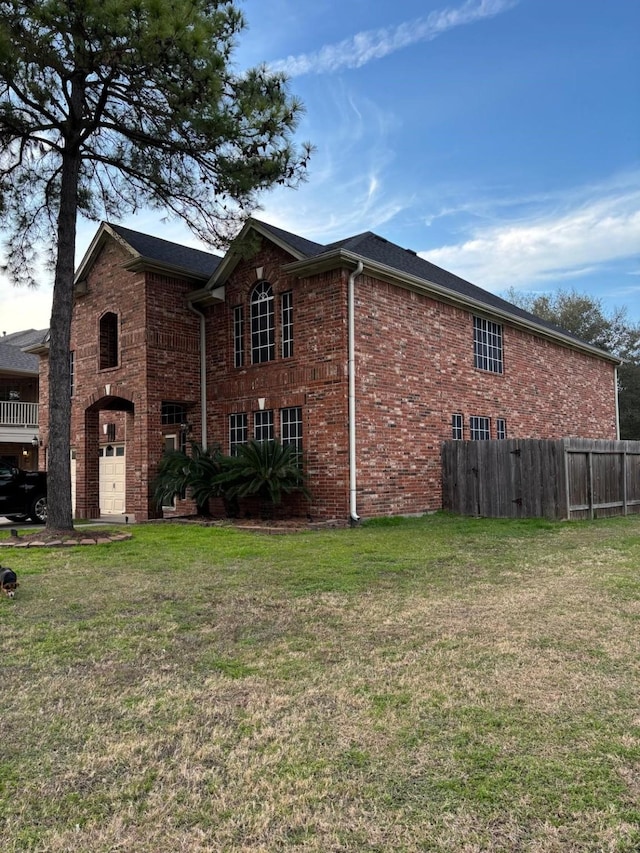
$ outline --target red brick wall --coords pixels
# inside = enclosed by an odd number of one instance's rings
[[[549,438],[576,436],[611,439],[616,437],[614,371],[611,364],[508,326],[503,327],[504,374],[496,374],[474,368],[472,313],[364,276],[356,280],[357,415],[359,514],[366,516],[416,512],[441,507],[440,442],[451,437],[451,418],[454,413],[464,414],[465,438],[469,438],[469,416],[489,417],[494,439],[496,418],[505,418],[508,437]]]
[[[185,294],[194,288],[191,282],[150,273],[126,271],[121,265],[131,258],[115,241],[107,241],[87,276],[87,293],[76,298],[72,324],[71,349],[75,351],[75,393],[72,405],[71,444],[77,451],[77,517],[95,517],[98,513],[98,477],[97,446],[107,442],[102,424],[116,423],[116,443],[126,443],[126,512],[141,520],[158,514],[151,500],[150,486],[163,450],[164,434],[179,432],[179,426],[162,426],[161,421],[161,402],[165,400],[185,403],[197,431],[199,424],[199,319],[186,307]],[[99,319],[107,310],[118,314],[119,362],[117,367],[99,369]],[[41,382],[41,427],[45,444],[48,422],[48,387],[46,362],[43,358]],[[134,406],[134,414],[106,409],[111,405],[122,408]]]
[[[219,443],[225,453],[229,451],[228,438],[228,415],[244,412],[248,413],[249,437],[253,435],[253,413],[258,410],[258,398],[265,398],[265,409],[274,410],[275,435],[280,437],[279,409],[298,406],[302,407],[304,451],[310,490],[313,496],[312,506],[301,500],[295,501],[295,511],[321,518],[346,518],[348,499],[347,390],[346,360],[347,356],[346,276],[333,273],[300,280],[283,275],[281,265],[294,259],[277,247],[266,244],[254,260],[241,262],[226,284],[225,304],[210,308],[207,327],[209,421],[210,441]],[[276,359],[266,364],[251,365],[249,300],[251,290],[258,280],[256,269],[262,267],[262,278],[272,285],[275,297]],[[281,358],[280,294],[293,290],[294,355],[289,358]],[[233,307],[240,304],[245,308],[245,367],[233,367]]]
[[[462,413],[467,437],[470,415],[489,417],[494,436],[496,418],[505,418],[508,437],[554,438],[573,435],[615,439],[614,369],[610,364],[510,327],[504,326],[504,374],[498,375],[474,369],[472,313],[363,275],[356,280],[356,328],[358,511],[361,517],[432,510],[441,506],[440,442],[451,437],[451,414]],[[207,423],[209,444],[218,443],[228,453],[228,418],[231,413],[247,412],[250,437],[259,397],[274,412],[275,434],[280,437],[279,409],[301,406],[303,418],[303,439],[312,505],[298,498],[290,511],[346,521],[349,511],[347,329],[347,271],[333,271],[302,279],[286,276],[281,269],[292,257],[265,241],[254,259],[241,261],[225,284],[226,303],[207,307]],[[186,294],[195,287],[191,282],[151,273],[128,273],[121,265],[129,257],[117,243],[108,241],[89,274],[87,294],[76,300],[71,342],[76,354],[76,393],[73,406],[71,441],[78,449],[78,491],[80,512],[95,515],[97,504],[97,444],[103,440],[101,423],[116,422],[118,438],[127,437],[127,512],[142,520],[154,514],[149,487],[163,448],[163,435],[179,433],[178,425],[162,426],[160,416],[162,400],[184,403],[195,439],[200,441],[199,318],[186,306]],[[276,358],[267,364],[251,365],[249,296],[259,277],[270,281],[275,294]],[[120,364],[107,370],[98,370],[98,322],[105,310],[118,313],[120,324]],[[280,296],[293,291],[294,355],[288,359],[281,356]],[[241,303],[245,311],[245,367],[233,366],[233,307]],[[41,424],[46,444],[47,398],[46,362],[43,358]],[[116,397],[134,407],[134,415],[110,411],[95,414]]]

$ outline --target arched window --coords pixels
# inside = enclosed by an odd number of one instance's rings
[[[118,316],[112,312],[107,312],[101,317],[99,334],[100,338],[99,353],[99,359],[100,369],[106,369],[118,366]]]
[[[251,341],[252,363],[257,364],[272,361],[275,357],[274,306],[274,299],[272,287],[268,282],[262,281],[257,284],[253,290],[251,296]]]

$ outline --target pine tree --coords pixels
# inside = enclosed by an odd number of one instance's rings
[[[148,206],[183,219],[202,240],[222,247],[256,205],[256,194],[277,184],[294,185],[303,177],[310,151],[309,145],[296,147],[291,139],[301,113],[301,104],[288,93],[286,78],[261,66],[238,74],[232,64],[233,49],[246,21],[231,0],[0,0],[0,213],[7,238],[7,271],[16,283],[33,283],[37,246],[45,246],[55,272],[49,354],[49,528],[72,528],[69,452],[69,347],[72,310],[76,227],[79,214],[90,219],[115,218]]]

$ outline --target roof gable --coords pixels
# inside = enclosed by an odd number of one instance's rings
[[[186,246],[132,230],[119,225],[102,222],[99,228],[77,269],[75,277],[76,284],[85,279],[104,245],[109,239],[113,239],[124,249],[131,259],[122,266],[128,269],[139,269],[154,268],[169,274],[177,274],[203,282],[210,277],[222,260],[218,255]]]
[[[322,252],[325,248],[320,244],[251,217],[247,221],[229,248],[224,258],[213,274],[207,285],[207,289],[212,290],[222,285],[226,281],[243,258],[247,257],[245,247],[250,244],[252,234],[262,237],[290,254],[294,260],[303,260]]]

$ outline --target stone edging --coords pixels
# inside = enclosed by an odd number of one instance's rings
[[[115,534],[101,533],[94,536],[89,535],[78,538],[70,538],[66,539],[63,537],[47,541],[37,539],[36,537],[27,539],[13,536],[8,539],[0,540],[0,548],[38,548],[65,547],[104,544],[129,540],[133,537],[131,533],[121,533]]]

